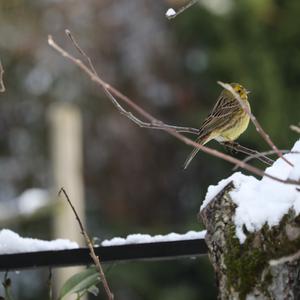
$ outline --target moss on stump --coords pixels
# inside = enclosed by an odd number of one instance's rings
[[[233,220],[234,218],[236,206],[230,197],[229,192],[235,187],[230,183],[199,213],[207,229],[206,241],[209,249],[209,256],[215,270],[217,279],[217,283],[219,290],[219,299],[225,300],[276,299],[291,299],[300,300],[300,216],[295,214],[295,210],[291,210],[285,215],[277,226],[269,227],[266,223],[259,232],[249,233],[244,227],[244,232],[246,236],[245,242],[242,245],[236,235],[236,228]]]

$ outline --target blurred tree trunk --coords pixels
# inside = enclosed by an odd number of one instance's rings
[[[225,300],[246,299],[270,299],[281,300],[285,299],[300,300],[300,216],[295,214],[294,210],[290,210],[283,218],[278,226],[271,227],[264,225],[262,229],[253,233],[248,233],[245,227],[244,233],[248,236],[243,244],[241,244],[235,233],[235,229],[234,218],[236,206],[230,197],[229,192],[234,188],[231,182],[199,213],[207,229],[206,241],[209,249],[209,257],[213,265],[216,275],[219,292],[219,299]]]
[[[84,206],[84,188],[82,174],[83,155],[82,154],[82,125],[81,116],[78,108],[70,104],[55,103],[51,108],[49,112],[51,135],[52,163],[53,169],[53,189],[56,196],[61,187],[65,188],[83,224],[85,219]],[[83,237],[73,212],[66,201],[60,200],[57,206],[53,220],[54,237],[69,239],[75,241],[81,245],[83,241]],[[73,267],[60,269],[54,271],[54,277],[55,289],[58,291],[64,282],[75,273],[82,271],[83,267]]]

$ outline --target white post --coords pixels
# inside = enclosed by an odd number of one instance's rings
[[[85,222],[84,205],[84,188],[82,172],[83,159],[82,148],[82,122],[79,109],[73,105],[69,104],[55,103],[49,110],[50,127],[51,139],[50,143],[52,159],[53,185],[53,192],[57,194],[61,187],[64,187],[70,198],[84,225]],[[71,208],[62,196],[58,204],[53,217],[54,238],[65,238],[75,241],[81,245],[84,245],[83,238],[80,232],[80,229]],[[56,269],[53,274],[56,293],[62,285],[68,278],[82,269],[82,267],[68,267],[70,268]]]

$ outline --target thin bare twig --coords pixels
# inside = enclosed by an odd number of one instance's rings
[[[299,135],[300,133],[300,126],[292,125],[290,125],[290,129],[298,133]]]
[[[118,102],[115,98],[105,86],[103,86],[104,91],[111,101],[121,114],[125,116],[131,120],[140,127],[145,128],[161,130],[166,127],[172,129],[176,130],[178,132],[182,132],[186,133],[197,134],[196,135],[200,133],[200,130],[195,128],[170,125],[169,125],[155,119],[150,123],[149,122],[145,122],[135,117],[132,113],[125,110]],[[87,61],[92,72],[98,77],[99,77],[92,62],[90,58],[80,46],[70,31],[69,29],[65,30],[66,35],[68,36],[75,47],[78,51]]]
[[[177,132],[182,132],[186,133],[199,134],[199,129],[188,127],[183,127],[179,126],[169,125],[157,120],[157,121],[151,123],[143,121],[134,116],[131,112],[127,111],[121,106],[113,95],[106,89],[103,90],[120,113],[128,118],[140,127],[143,128],[153,129],[160,130],[164,130],[167,128],[174,130]]]
[[[251,155],[250,155],[244,159],[243,158],[243,162],[248,162],[253,159],[258,159],[260,157],[275,154],[277,154],[277,152],[273,150],[269,150],[271,151],[260,152],[262,153],[257,152],[256,154],[254,153]],[[298,151],[285,150],[281,150],[280,149],[281,153],[288,154],[300,154],[300,152]],[[236,165],[233,169],[234,171],[238,169],[240,167]]]
[[[49,270],[48,281],[48,300],[53,300],[52,282],[52,269],[50,266]]]
[[[48,39],[48,44],[59,53],[64,57],[71,61],[90,77],[90,79],[100,85],[103,89],[108,91],[116,97],[123,101],[138,113],[148,120],[153,124],[165,124],[158,120],[135,103],[128,97],[123,94],[118,90],[107,83],[102,79],[98,76],[79,59],[76,58],[69,53],[54,42],[53,38],[49,34]],[[204,152],[216,157],[220,158],[240,167],[250,172],[259,176],[265,176],[270,178],[278,182],[296,185],[300,184],[298,181],[290,179],[286,180],[283,180],[275,176],[266,173],[259,169],[230,156],[218,151],[199,144],[183,135],[172,128],[164,127],[162,129],[179,140],[190,146],[195,147],[199,149]]]
[[[218,80],[218,84],[233,94],[233,95],[239,102],[243,109],[249,116],[255,127],[257,131],[267,143],[276,153],[278,157],[282,158],[285,162],[291,166],[293,166],[293,164],[288,161],[282,154],[277,147],[272,141],[268,134],[265,132],[259,123],[256,118],[251,112],[250,110],[244,102],[240,97],[238,93],[234,90],[230,84],[224,83]]]
[[[236,142],[224,142],[220,144],[226,145],[224,146],[248,155],[249,156],[258,155],[254,157],[268,165],[272,165],[274,161],[274,160],[271,159],[264,155],[261,155],[261,153],[257,151],[243,146]]]
[[[63,194],[68,202],[75,216],[80,228],[82,234],[90,251],[90,255],[93,260],[97,270],[100,276],[100,278],[106,293],[109,300],[113,300],[114,299],[114,295],[112,293],[110,289],[101,265],[99,257],[96,255],[90,238],[85,230],[83,225],[78,215],[76,210],[71,201],[67,193],[64,188],[60,188],[59,195]]]
[[[97,71],[96,71],[90,58],[85,52],[79,45],[76,40],[73,36],[70,30],[66,29],[65,32],[66,34],[70,39],[73,44],[77,50],[88,62],[91,70],[92,70],[94,74],[98,76]]]
[[[5,88],[4,81],[3,80],[4,70],[0,59],[0,92],[5,92],[6,89]]]
[[[180,14],[182,13],[189,8],[198,2],[198,0],[192,0],[178,10],[176,13],[170,15],[166,14],[166,16],[169,20],[175,18]]]

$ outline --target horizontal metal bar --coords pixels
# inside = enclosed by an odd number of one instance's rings
[[[99,257],[101,262],[108,263],[138,260],[158,260],[175,259],[183,257],[195,257],[207,254],[207,248],[204,239],[197,239],[193,240],[186,240],[163,242],[149,243],[131,244],[121,245],[119,246],[95,247],[95,252]],[[93,263],[88,248],[81,248],[77,249],[34,252],[0,255],[0,271],[12,270],[16,270],[39,267],[60,267],[80,265],[87,265]]]

